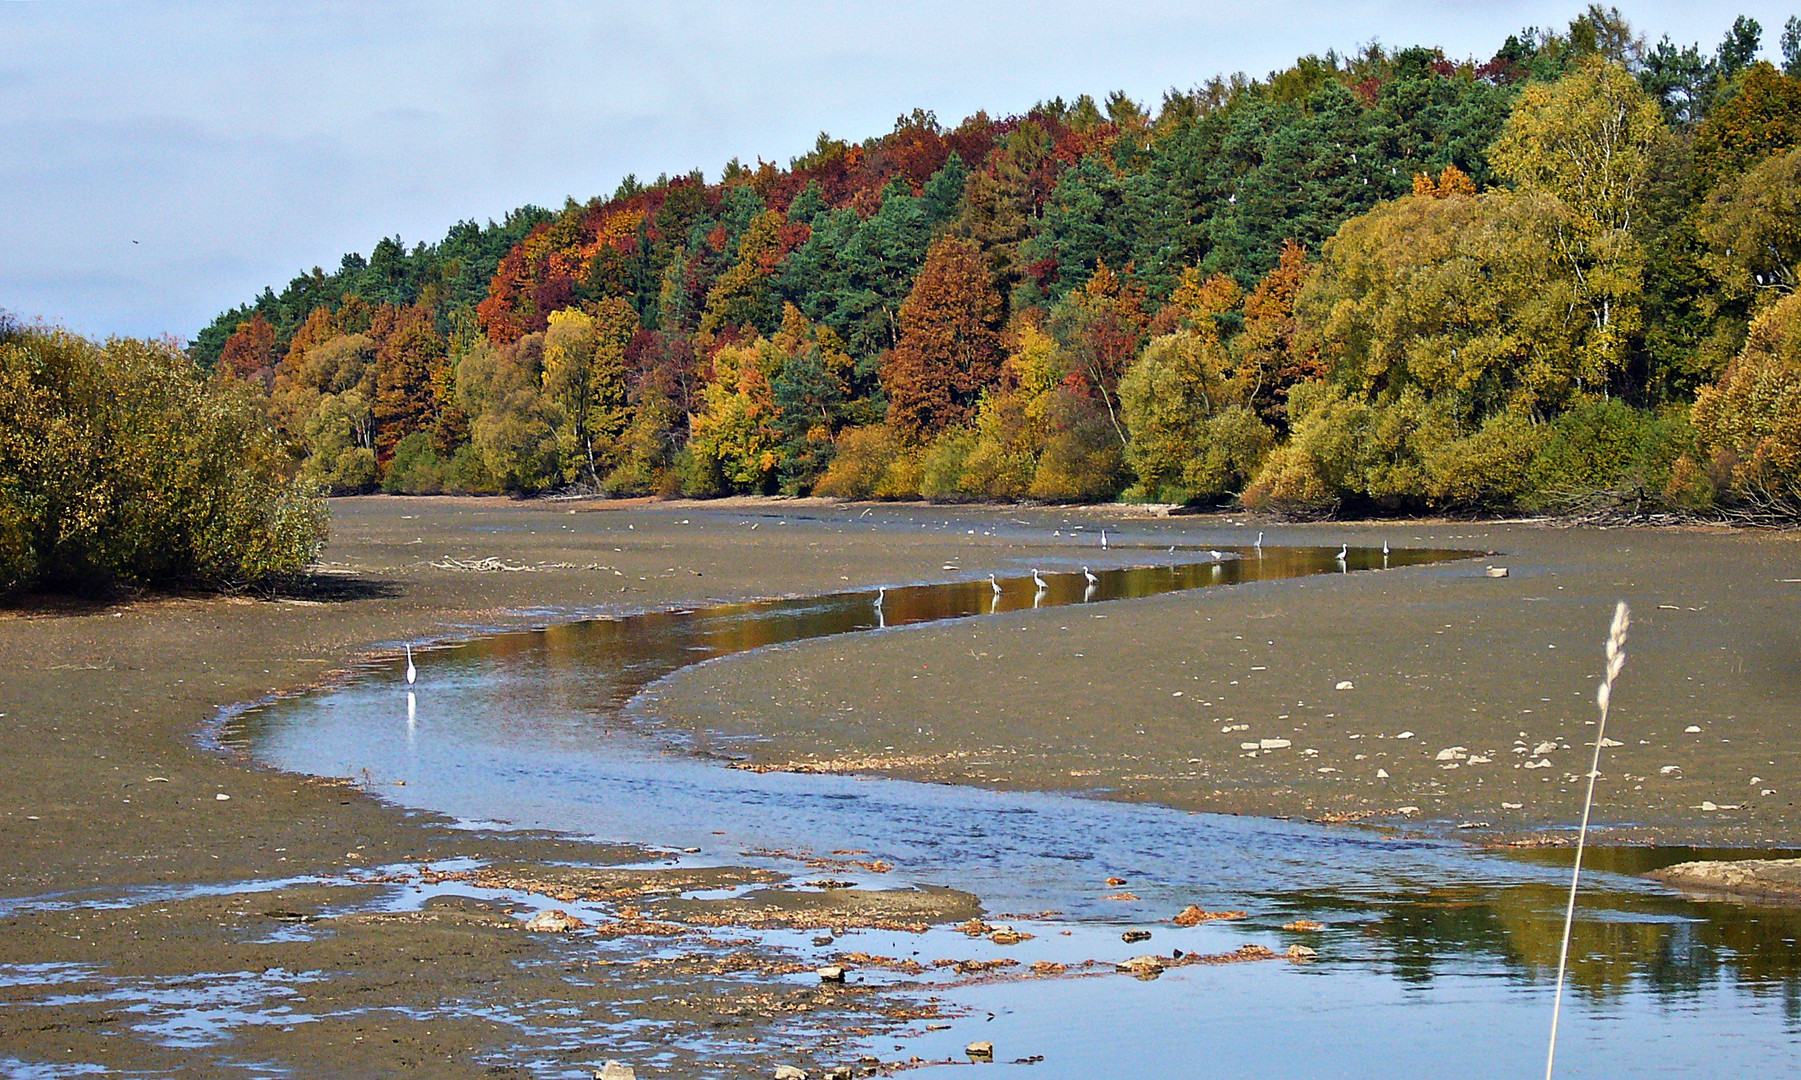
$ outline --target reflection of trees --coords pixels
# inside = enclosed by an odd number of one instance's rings
[[[1801,1019],[1801,911],[1699,901],[1666,895],[1584,892],[1579,902],[1571,943],[1569,984],[1595,1000],[1615,998],[1642,986],[1661,996],[1690,996],[1726,979],[1755,996],[1781,995],[1785,1016]],[[1287,894],[1268,898],[1282,909],[1327,920],[1333,911],[1361,921],[1359,929],[1403,982],[1429,983],[1436,973],[1491,956],[1522,979],[1548,982],[1556,970],[1565,888],[1552,883],[1533,883],[1502,888],[1470,886],[1413,891],[1381,902],[1326,893]]]

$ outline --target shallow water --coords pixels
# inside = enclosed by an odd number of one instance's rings
[[[375,666],[349,684],[238,715],[222,735],[286,770],[359,778],[390,800],[462,819],[688,849],[698,861],[796,866],[777,852],[856,850],[895,864],[891,874],[839,873],[869,888],[928,882],[976,891],[992,915],[1057,912],[1021,922],[1040,937],[1005,954],[1023,960],[1121,959],[1136,952],[1303,942],[1319,950],[1321,962],[1179,969],[1150,984],[1116,978],[958,988],[944,995],[975,1012],[948,1031],[917,1033],[905,1052],[942,1060],[972,1038],[994,1039],[1000,1061],[1044,1053],[1031,1075],[1512,1076],[1532,1073],[1541,1057],[1567,872],[1563,852],[1504,857],[1443,839],[1200,814],[1062,795],[1002,792],[885,780],[738,771],[669,749],[619,717],[631,698],[657,678],[700,660],[787,641],[1054,604],[1090,603],[1212,585],[1442,561],[1459,553],[1351,551],[1341,566],[1333,549],[1240,550],[1195,554],[1111,551],[1109,559],[1172,560],[1169,565],[1100,569],[1092,589],[1074,565],[1046,558],[1042,590],[1029,577],[1004,579],[998,597],[986,580],[888,590],[879,609],[868,594],[735,604],[504,634],[418,655],[420,683],[409,693],[395,664]],[[1574,941],[1559,1076],[1723,1075],[1791,1070],[1801,1056],[1801,916],[1789,912],[1689,901],[1635,874],[1695,853],[1642,851],[1592,861]],[[1178,931],[1161,921],[1186,904],[1250,911],[1248,920]],[[853,947],[898,956],[923,944],[901,935]],[[1322,934],[1294,935],[1279,926],[1301,916],[1329,924]],[[1126,947],[1117,932],[1133,925],[1154,930],[1153,942]]]

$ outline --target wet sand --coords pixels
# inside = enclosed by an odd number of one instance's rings
[[[204,1076],[267,1060],[314,1075],[478,1074],[591,1064],[626,1052],[606,1040],[607,1022],[656,1021],[670,1039],[718,1029],[723,1058],[766,1060],[794,1017],[826,1013],[848,1028],[877,1022],[884,1006],[868,996],[781,985],[785,956],[745,957],[737,1005],[709,1001],[719,948],[632,974],[629,962],[595,977],[589,938],[526,934],[492,905],[439,899],[420,914],[289,920],[357,909],[355,871],[461,858],[528,866],[610,867],[646,857],[630,848],[461,830],[386,806],[361,789],[262,770],[196,739],[220,707],[318,683],[387,645],[601,614],[1011,572],[1057,558],[1103,566],[1133,561],[1120,543],[1248,544],[1238,518],[1149,518],[1125,511],[833,507],[809,502],[641,506],[372,498],[337,501],[322,586],[277,599],[197,597],[15,608],[0,617],[0,846],[0,900],[55,896],[80,910],[0,910],[0,964],[70,965],[70,980],[217,981],[219,972],[329,972],[305,990],[333,1019],[304,1024],[230,1022],[230,1046],[183,1052],[116,1003],[46,1004],[48,983],[0,987],[0,1046],[19,1059]],[[1076,609],[1025,612],[765,650],[680,672],[640,705],[646,719],[699,734],[703,747],[753,733],[752,765],[856,769],[921,779],[1077,791],[1239,813],[1490,823],[1495,834],[1566,825],[1575,818],[1601,634],[1616,595],[1633,602],[1638,620],[1616,706],[1598,813],[1622,837],[1789,844],[1801,769],[1789,727],[1801,710],[1801,583],[1801,544],[1792,534],[1407,524],[1264,527],[1268,544],[1390,543],[1465,546],[1503,553],[1471,563],[1237,587]],[[132,890],[187,887],[219,892],[96,914]],[[657,1044],[660,1076],[710,1071],[692,1047]],[[577,1009],[597,1026],[578,1035],[529,1020],[547,1009]],[[251,894],[250,883],[315,875],[340,882]],[[1241,743],[1274,737],[1292,745],[1248,757]],[[1100,556],[1093,536],[1105,523],[1116,544]],[[469,1005],[455,1016],[429,1008],[447,997]],[[1505,580],[1481,576],[1489,562],[1511,568]],[[967,899],[937,912],[967,918]],[[514,569],[469,570],[484,558]]]

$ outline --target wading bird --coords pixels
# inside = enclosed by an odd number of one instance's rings
[[[1048,584],[1045,579],[1041,576],[1038,568],[1032,569],[1032,577],[1039,591],[1043,591],[1048,588]]]
[[[1264,532],[1260,531],[1254,544],[1253,547],[1259,550],[1263,547]]]
[[[1106,534],[1106,529],[1101,529],[1101,546],[1105,551],[1108,547],[1108,544]]]
[[[1082,572],[1089,586],[1098,585],[1098,577],[1086,566],[1082,566]]]
[[[994,595],[999,596],[1002,592],[1002,588],[998,582],[994,574],[990,572],[988,579],[990,582]]]
[[[1209,554],[1212,561],[1216,563],[1221,562],[1224,556],[1224,553],[1218,550],[1210,549]]]
[[[1337,554],[1336,558],[1338,562],[1342,563],[1346,562],[1348,553],[1348,543],[1341,543],[1341,551]]]
[[[407,665],[405,673],[406,682],[410,686],[416,683],[417,672],[411,652],[410,643],[405,646],[407,659]]]
[[[1390,553],[1390,548],[1388,542],[1384,538],[1382,549],[1382,553],[1386,558]]]

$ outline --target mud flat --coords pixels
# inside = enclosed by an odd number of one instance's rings
[[[1707,860],[1682,863],[1652,872],[1651,876],[1684,891],[1704,895],[1719,895],[1795,903],[1801,902],[1801,859],[1755,859],[1751,860]]]
[[[1119,511],[843,507],[791,501],[656,506],[375,498],[337,501],[325,570],[314,589],[283,597],[171,597],[13,609],[0,619],[0,1029],[5,1060],[203,1076],[268,1062],[314,1075],[577,1073],[609,1057],[654,1058],[659,1075],[706,1075],[773,1060],[831,1061],[833,1041],[914,1018],[878,992],[796,983],[797,953],[745,924],[906,926],[972,917],[980,895],[895,890],[891,900],[834,889],[794,894],[755,868],[695,870],[630,845],[465,826],[395,806],[364,785],[274,772],[199,739],[223,707],[325,683],[399,644],[706,603],[1134,561],[1174,543],[1247,547],[1257,528],[1236,518],[1152,518]],[[1572,821],[1598,645],[1612,599],[1626,597],[1638,613],[1631,664],[1618,692],[1600,814],[1617,836],[1769,845],[1791,840],[1799,767],[1787,727],[1800,710],[1801,545],[1788,535],[1409,524],[1265,529],[1267,545],[1459,546],[1500,553],[1474,562],[1214,589],[1080,609],[1049,609],[782,646],[683,670],[634,705],[642,721],[758,768],[874,773],[979,786],[1071,791],[1233,813],[1476,824],[1518,836]],[[607,905],[620,934],[524,932],[525,917],[567,894]]]

